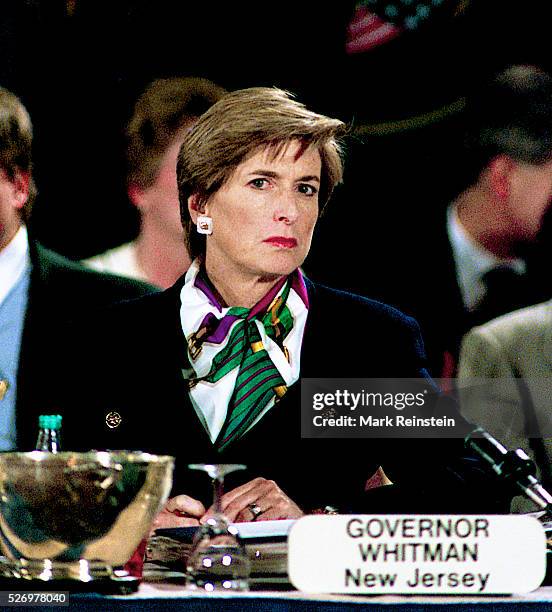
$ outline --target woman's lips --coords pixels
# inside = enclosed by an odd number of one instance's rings
[[[286,248],[293,248],[297,246],[297,240],[294,238],[290,238],[279,236],[274,236],[265,240],[264,242],[271,244],[275,246]]]

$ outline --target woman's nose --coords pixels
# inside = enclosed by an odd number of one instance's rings
[[[297,202],[295,192],[287,193],[282,194],[277,203],[274,216],[275,220],[289,223],[293,223],[298,219],[299,209]]]

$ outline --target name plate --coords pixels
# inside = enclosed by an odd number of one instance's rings
[[[312,593],[435,594],[475,595],[526,593],[539,587],[546,573],[546,539],[543,527],[535,517],[520,515],[353,515],[323,516],[312,515],[298,520],[289,533],[288,571],[291,582],[299,590]]]

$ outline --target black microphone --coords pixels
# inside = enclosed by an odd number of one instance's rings
[[[488,432],[479,426],[472,425],[473,429],[464,437],[464,445],[489,464],[501,480],[512,484],[520,490],[529,499],[546,512],[548,516],[552,518],[552,495],[544,488],[536,477],[536,465],[521,448],[514,451],[509,450]]]

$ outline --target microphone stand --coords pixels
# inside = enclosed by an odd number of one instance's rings
[[[522,449],[511,451],[505,447],[488,432],[480,427],[476,427],[464,437],[464,445],[476,454],[490,465],[492,469],[503,481],[511,483],[542,510],[546,513],[545,518],[552,519],[552,496],[541,484],[535,476],[536,472],[535,464]]]

